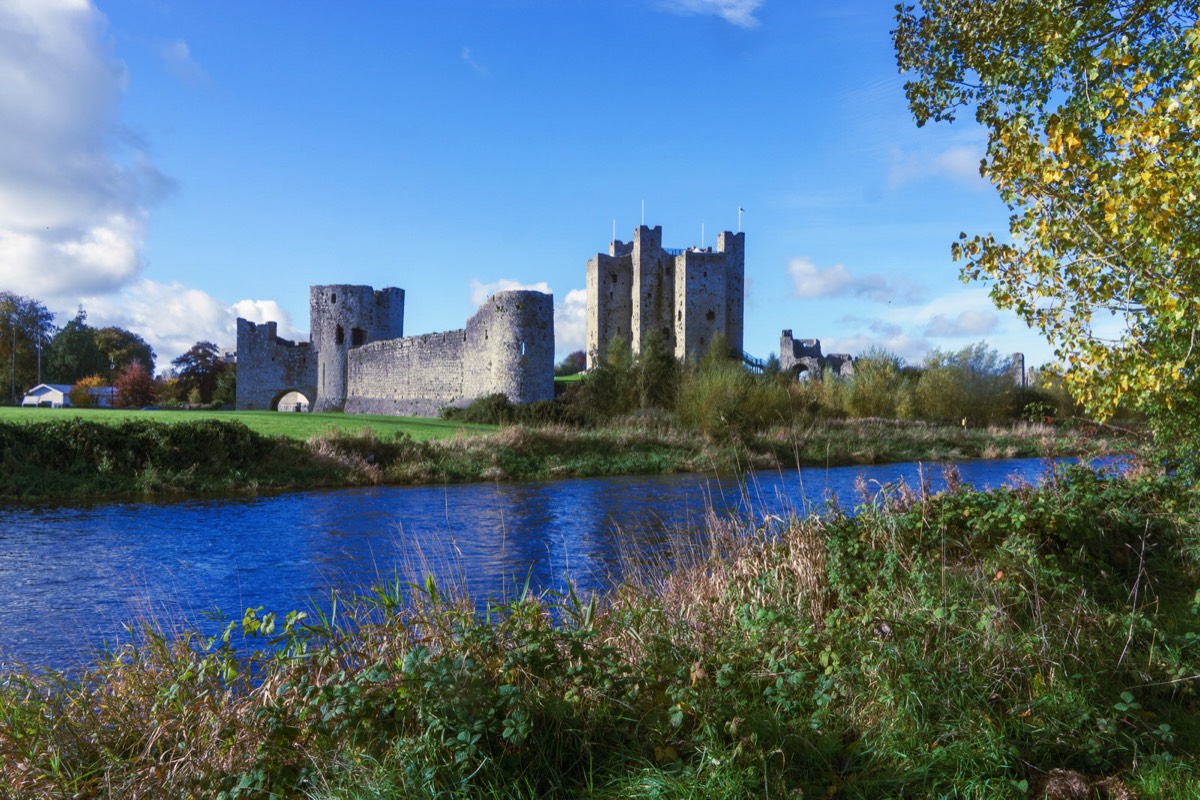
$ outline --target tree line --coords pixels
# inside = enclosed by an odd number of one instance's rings
[[[0,290],[0,363],[7,367],[8,389],[2,399],[4,403],[19,404],[24,393],[39,383],[71,385],[70,400],[77,407],[98,406],[102,394],[108,393],[117,407],[142,407],[154,404],[171,405],[234,404],[237,374],[234,365],[226,363],[214,342],[198,341],[185,353],[171,361],[173,371],[155,376],[156,355],[152,347],[138,334],[116,326],[96,327],[88,325],[86,310],[80,305],[75,316],[62,327],[55,326],[54,315],[38,300]]]

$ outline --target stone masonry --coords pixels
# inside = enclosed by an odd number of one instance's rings
[[[640,352],[642,340],[648,335],[656,332],[680,360],[698,360],[716,335],[723,334],[731,350],[740,357],[743,348],[744,278],[744,233],[721,232],[718,236],[716,249],[695,247],[679,250],[663,249],[661,225],[651,228],[639,225],[631,242],[612,241],[608,254],[601,253],[587,263],[587,363],[589,370],[605,353],[611,341],[618,336],[628,341],[635,356]]]
[[[237,374],[236,407],[241,410],[274,410],[282,396],[292,390],[298,391],[311,400],[317,396],[317,354],[308,342],[297,343],[278,337],[276,321],[258,324],[239,318],[237,322]]]
[[[295,344],[276,337],[276,322],[259,325],[238,319],[238,409],[275,409],[281,396],[294,389],[309,398],[312,410],[344,410],[350,413],[376,413],[433,416],[445,405],[464,405],[486,394],[503,393],[515,404],[553,399],[553,296],[535,291],[500,292],[488,299],[462,330],[403,337],[404,290],[393,288],[376,291],[366,286],[333,285],[310,287],[311,343]]]
[[[854,373],[853,356],[842,353],[823,355],[819,339],[793,339],[791,330],[783,330],[781,334],[780,347],[780,370],[793,372],[798,376],[805,372],[814,378],[821,378],[827,369],[835,377],[851,377]]]
[[[486,394],[501,393],[517,404],[553,399],[554,328],[552,295],[534,291],[520,290],[499,292],[489,298],[467,322],[465,329],[371,343],[349,353],[349,390],[346,406],[347,412],[431,416],[444,406],[462,406]]]

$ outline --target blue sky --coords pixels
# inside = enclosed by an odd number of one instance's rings
[[[890,41],[894,3],[781,0],[446,0],[442,2],[239,0],[0,0],[0,159],[0,287],[43,300],[65,322],[82,302],[92,324],[118,324],[139,332],[155,346],[161,367],[200,338],[232,346],[236,316],[278,320],[284,335],[307,337],[309,284],[352,283],[406,289],[406,334],[460,328],[488,291],[525,285],[554,292],[559,356],[583,347],[585,263],[613,237],[628,240],[639,221],[663,226],[665,246],[714,245],[718,230],[737,230],[739,206],[747,239],[745,349],[761,357],[778,350],[780,329],[821,339],[827,353],[883,346],[915,362],[932,347],[954,349],[984,339],[1003,353],[1022,349],[1031,365],[1049,360],[1049,348],[1012,315],[994,310],[983,287],[962,285],[948,249],[960,231],[1004,233],[1008,214],[978,172],[985,136],[968,122],[917,129],[906,109]]]

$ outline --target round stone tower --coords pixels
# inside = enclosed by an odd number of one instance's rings
[[[347,393],[347,362],[349,350],[369,342],[403,337],[404,289],[388,288],[376,291],[370,286],[348,285],[310,286],[310,317],[312,346],[317,352],[317,396],[313,411],[335,411],[343,409]]]
[[[527,403],[553,399],[554,311],[552,295],[530,290],[499,291],[487,299],[467,324],[466,333],[467,349],[464,360],[464,397],[473,398],[493,393],[503,393],[513,403]]]

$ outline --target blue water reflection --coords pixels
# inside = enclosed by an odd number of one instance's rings
[[[511,596],[527,578],[535,589],[563,590],[569,580],[584,590],[604,588],[621,573],[623,553],[661,551],[676,530],[701,524],[707,509],[761,515],[818,509],[832,497],[848,508],[860,501],[855,482],[863,479],[872,491],[900,480],[919,484],[919,465],[910,464],[756,473],[748,482],[697,475],[562,480],[551,482],[379,488],[289,494],[251,499],[217,499],[170,503],[115,503],[84,506],[6,506],[0,509],[0,662],[70,666],[102,646],[125,638],[124,625],[142,618],[217,629],[211,612],[238,618],[248,605],[282,612],[327,604],[331,590],[360,590],[382,581],[416,579],[431,572],[443,582],[460,578],[475,598]],[[965,482],[983,488],[1014,480],[1036,481],[1046,473],[1046,463],[1038,459],[963,462],[956,466]],[[940,468],[924,468],[936,488],[943,486]]]

